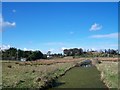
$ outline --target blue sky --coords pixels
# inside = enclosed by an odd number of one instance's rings
[[[5,1],[2,5],[2,25],[3,29],[1,30],[2,32],[2,43],[5,47],[9,47],[11,46],[26,50],[40,50],[44,53],[45,53],[49,50],[51,50],[54,54],[54,52],[59,53],[60,51],[61,53],[64,48],[75,48],[73,47],[88,49],[101,49],[110,48],[117,49],[118,47],[118,3],[116,2],[112,3],[108,2],[100,3],[95,2],[83,3],[84,2],[75,3],[71,2],[71,3],[67,2],[62,3],[62,2],[57,3],[53,2],[45,3],[41,2],[37,3],[29,2],[25,3],[5,3]]]

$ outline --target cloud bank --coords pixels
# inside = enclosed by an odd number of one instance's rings
[[[0,50],[5,50],[10,48],[12,46],[8,45],[0,45]]]
[[[91,38],[118,38],[118,33],[109,33],[111,34],[106,34],[96,35],[92,35]]]
[[[16,22],[14,22],[4,21],[4,20],[1,14],[0,15],[0,31],[3,31],[4,28],[9,27],[15,27],[16,26]]]

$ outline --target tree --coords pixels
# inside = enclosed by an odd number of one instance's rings
[[[42,59],[43,57],[43,56],[42,52],[38,51],[34,51],[36,52],[33,52],[35,59]]]
[[[47,54],[49,57],[51,53],[51,51],[48,51]]]
[[[18,58],[19,60],[24,57],[24,51],[19,49],[18,49],[17,54],[18,54]]]
[[[43,58],[43,56],[42,52],[38,51],[24,51],[19,49],[17,50],[16,48],[12,47],[6,50],[2,51],[2,59],[5,60],[17,60],[15,59],[20,60],[22,58],[26,58],[28,60],[34,60]]]
[[[29,61],[30,60],[31,61],[39,59],[42,59],[43,58],[43,54],[39,51],[33,51],[35,52],[31,52],[33,53],[29,55],[27,59]]]
[[[63,51],[66,56],[69,56],[70,52],[68,49],[64,49],[64,51]]]
[[[83,49],[81,47],[79,50],[79,54],[82,55],[83,53]]]
[[[8,54],[9,59],[12,60],[16,60],[17,56],[17,52],[16,54],[17,50],[17,49],[13,47],[10,48],[6,51]]]

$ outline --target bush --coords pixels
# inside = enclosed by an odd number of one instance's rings
[[[10,65],[8,65],[8,68],[12,68],[12,66]]]

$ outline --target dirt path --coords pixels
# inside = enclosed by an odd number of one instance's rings
[[[107,88],[104,83],[100,80],[100,72],[96,69],[97,68],[93,66],[91,67],[85,67],[87,68],[83,67],[76,67],[67,72],[64,76],[60,77],[57,81],[57,83],[55,83],[54,88],[103,88]],[[106,90],[108,89],[104,89]]]

